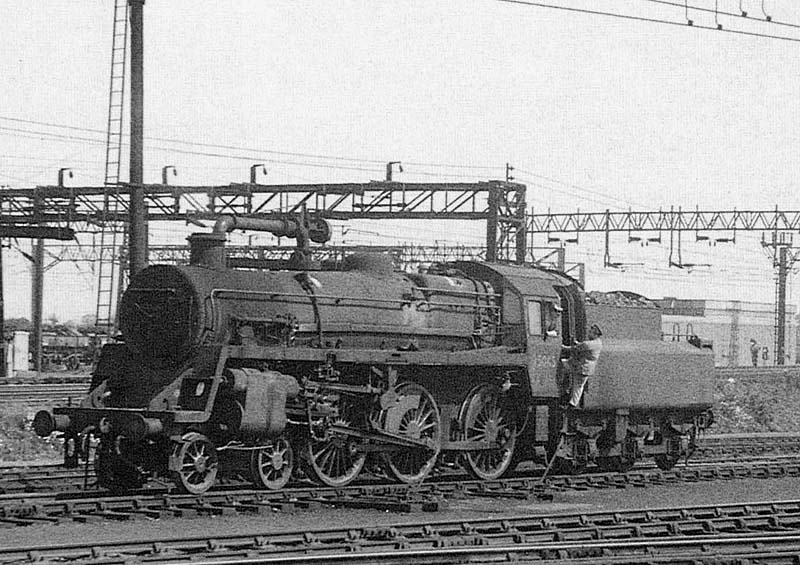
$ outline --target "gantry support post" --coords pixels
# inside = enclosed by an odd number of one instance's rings
[[[487,261],[513,262],[517,264],[524,264],[527,252],[526,192],[526,186],[514,183],[503,183],[492,181],[487,197],[487,208],[486,255]]]
[[[490,189],[488,196],[488,212],[486,230],[486,258],[487,262],[496,262],[498,259],[498,236],[499,196],[496,189]]]

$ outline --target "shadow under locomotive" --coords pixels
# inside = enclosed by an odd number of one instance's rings
[[[309,240],[321,243],[330,238],[327,222],[302,215],[274,220],[222,217],[210,233],[192,234],[190,266],[152,265],[134,276],[121,301],[119,320],[124,342],[104,345],[89,394],[78,407],[60,407],[38,413],[33,424],[40,436],[58,430],[65,433],[65,464],[75,466],[92,439],[100,439],[94,461],[100,485],[113,490],[136,488],[150,477],[170,477],[185,492],[201,493],[212,487],[221,472],[247,473],[260,488],[283,488],[299,464],[313,478],[328,486],[344,486],[358,476],[369,457],[400,482],[421,482],[440,460],[459,464],[480,479],[497,479],[523,459],[558,465],[561,472],[579,471],[592,461],[604,467],[624,469],[648,455],[665,469],[693,451],[696,435],[711,423],[713,356],[686,343],[608,338],[581,410],[564,410],[563,345],[584,339],[587,324],[583,290],[571,277],[550,270],[467,261],[432,266],[423,275],[395,272],[387,256],[363,254],[348,256],[340,270],[322,270],[309,260]],[[267,271],[226,269],[224,244],[231,229],[261,230],[298,239],[298,249],[283,269]]]

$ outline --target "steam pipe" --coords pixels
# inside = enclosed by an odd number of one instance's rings
[[[265,231],[279,237],[292,237],[296,238],[303,235],[303,224],[302,220],[294,218],[268,219],[226,215],[218,218],[211,233],[222,235],[236,229],[255,231]],[[317,243],[324,243],[330,239],[331,231],[329,223],[323,219],[317,219],[307,220],[308,238]]]
[[[332,230],[328,222],[319,218],[309,219],[302,210],[298,217],[279,218],[275,219],[253,218],[225,215],[218,218],[211,233],[196,233],[189,236],[190,248],[190,264],[217,269],[224,269],[226,263],[224,247],[228,232],[237,229],[268,232],[280,237],[291,237],[296,239],[299,248],[293,255],[293,268],[307,268],[309,253],[308,244],[310,239],[316,243],[325,243],[330,239]]]

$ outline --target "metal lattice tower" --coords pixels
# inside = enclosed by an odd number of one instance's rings
[[[122,280],[117,280],[122,270],[119,251],[121,243],[124,243],[125,233],[120,233],[123,223],[118,221],[120,209],[119,180],[121,165],[122,134],[128,35],[128,0],[115,0],[112,43],[106,149],[105,176],[104,184],[106,188],[103,201],[100,237],[100,256],[98,276],[98,289],[96,311],[96,325],[109,328],[113,323],[113,312],[117,296]]]

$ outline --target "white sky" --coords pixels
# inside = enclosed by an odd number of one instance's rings
[[[162,165],[176,165],[179,184],[220,184],[246,180],[250,163],[265,162],[270,183],[361,181],[383,178],[385,161],[403,160],[405,172],[395,178],[408,181],[472,181],[502,178],[506,161],[517,167],[516,178],[528,185],[528,203],[537,211],[655,210],[672,206],[711,209],[799,209],[795,190],[799,156],[800,43],[518,5],[493,1],[264,1],[147,0],[145,7],[145,135],[251,149],[218,149],[226,158],[177,153],[174,149],[209,152],[208,148],[145,141],[145,181],[158,183]],[[23,187],[55,183],[58,167],[73,167],[73,185],[99,185],[103,179],[104,135],[8,120],[30,120],[104,131],[106,122],[113,0],[70,2],[0,0],[0,185]],[[603,268],[603,235],[582,234],[579,246],[569,245],[567,261],[586,261],[588,289],[628,289],[654,297],[671,296],[773,302],[773,271],[756,234],[737,234],[736,246],[697,244],[689,232],[683,236],[683,261],[710,264],[691,273],[668,268],[668,233],[660,246],[629,244],[625,233],[612,237],[611,259],[631,265],[623,272]],[[347,242],[483,243],[482,224],[359,222],[348,231]],[[47,272],[44,312],[65,320],[94,312],[96,276],[88,264],[65,264]],[[553,4],[682,21],[685,10],[649,0],[553,0]],[[724,28],[800,38],[800,28],[760,23],[762,0],[718,0],[720,11],[748,10],[751,19],[718,17]],[[17,252],[6,252],[6,316],[29,316],[29,268]],[[800,24],[800,5],[789,0],[767,0],[762,4],[774,21]],[[180,226],[155,225],[151,241],[180,243],[187,230]],[[714,15],[693,10],[690,15],[697,25],[715,25]],[[715,0],[690,0],[690,5],[714,9]],[[267,151],[320,155],[326,158],[278,155]],[[52,138],[41,131],[82,139]]]

